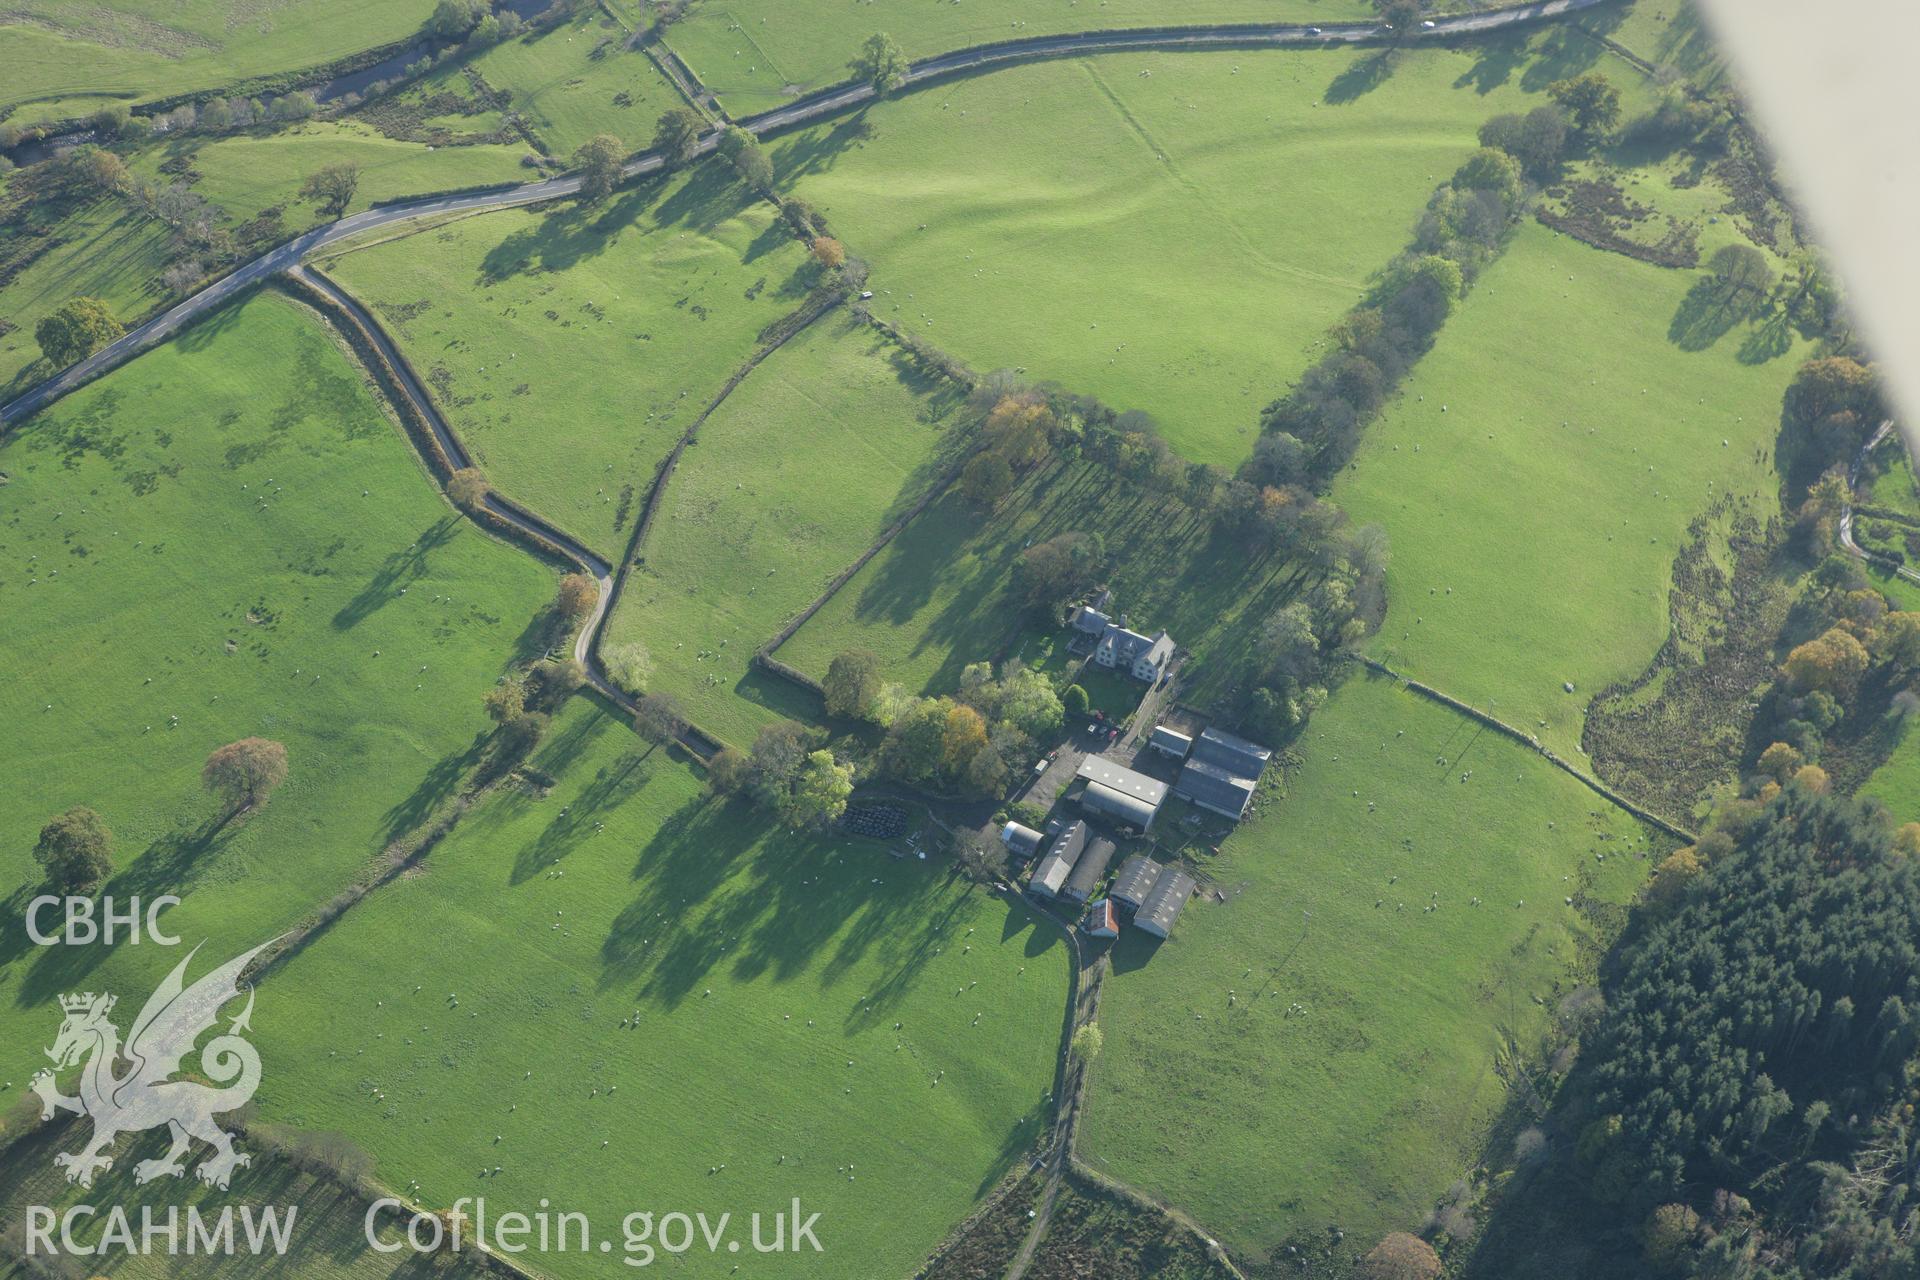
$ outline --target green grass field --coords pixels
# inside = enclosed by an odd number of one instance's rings
[[[365,49],[400,40],[417,31],[433,9],[430,0],[287,0],[273,4],[236,4],[229,0],[110,0],[104,3],[75,4],[65,0],[21,0],[0,16],[0,65],[8,69],[0,91],[0,109],[19,108],[9,119],[17,123],[83,114],[108,100],[143,101],[196,90],[214,90],[246,78],[321,65]]]
[[[1625,8],[1609,24],[1609,35],[1630,51],[1658,67],[1681,76],[1697,86],[1710,89],[1722,88],[1727,66],[1693,0],[1642,0]]]
[[[1168,942],[1150,951],[1134,930],[1120,940],[1101,1006],[1106,1045],[1094,1068],[1079,1151],[1094,1167],[1185,1209],[1243,1258],[1265,1258],[1290,1237],[1322,1244],[1335,1226],[1363,1249],[1386,1230],[1416,1230],[1432,1204],[1478,1161],[1486,1129],[1508,1099],[1497,1070],[1536,1053],[1549,1009],[1591,966],[1597,928],[1638,885],[1647,864],[1626,850],[1647,847],[1637,825],[1536,755],[1384,680],[1356,676],[1314,718],[1285,799],[1259,799],[1260,814],[1201,864],[1225,902],[1197,895]]]
[[[478,185],[518,182],[536,176],[519,163],[529,150],[522,144],[438,147],[386,138],[362,123],[349,121],[306,123],[281,132],[217,139],[187,139],[146,148],[132,166],[157,184],[168,180],[159,165],[184,153],[198,176],[192,190],[244,221],[277,206],[289,234],[325,220],[315,204],[299,199],[299,189],[309,175],[331,164],[350,164],[359,168],[359,185],[348,213],[361,211],[373,203]]]
[[[1888,436],[1869,456],[1856,485],[1858,502],[1920,520],[1920,488],[1900,437],[1895,433]]]
[[[872,262],[877,311],[982,370],[1008,366],[1156,417],[1170,443],[1189,459],[1234,466],[1252,450],[1260,410],[1306,368],[1327,330],[1406,243],[1431,192],[1475,149],[1477,127],[1494,113],[1530,107],[1548,80],[1593,63],[1604,50],[1589,39],[1409,51],[1249,51],[1115,55],[1018,67],[936,86],[772,144],[784,182],[825,212],[851,252]],[[1615,60],[1607,70],[1632,99],[1639,75]]]
[[[115,833],[117,873],[104,890],[118,898],[173,893],[185,900],[167,916],[173,933],[231,955],[267,940],[328,899],[395,837],[422,819],[488,722],[478,703],[553,590],[553,574],[522,552],[481,535],[453,514],[319,322],[285,301],[266,295],[234,307],[30,420],[0,448],[0,611],[10,622],[0,640],[0,751],[11,782],[0,802],[0,882],[16,921],[41,875],[29,856],[41,824],[73,804],[93,806]],[[25,1081],[59,1023],[52,997],[69,989],[147,990],[172,960],[155,946],[35,949],[16,926],[0,938],[0,1080]],[[212,748],[252,734],[284,741],[291,766],[286,785],[261,812],[219,827],[220,804],[200,790],[199,769]]]
[[[798,8],[780,0],[706,0],[668,30],[668,42],[707,87],[719,94],[736,116],[780,106],[797,91],[821,87],[848,78],[847,64],[870,33],[885,29],[913,59],[969,46],[1031,36],[1185,23],[1332,22],[1364,20],[1373,10],[1361,0],[1190,0],[1173,11],[1158,0],[979,0],[965,5],[930,3],[872,8],[841,0],[838,16]]]
[[[894,861],[878,844],[774,832],[752,811],[707,800],[694,776],[586,702],[574,700],[532,764],[557,780],[551,792],[507,791],[478,809],[434,852],[423,873],[382,890],[261,990],[257,1022],[269,1071],[258,1100],[265,1118],[345,1132],[376,1155],[385,1181],[419,1180],[428,1205],[483,1192],[496,1212],[546,1197],[612,1233],[630,1210],[732,1212],[743,1235],[747,1213],[786,1207],[794,1196],[820,1218],[821,1254],[751,1257],[756,1274],[791,1276],[904,1275],[1035,1140],[1047,1114],[1067,979],[1067,952],[1052,928],[957,878],[942,862]],[[605,1275],[605,1259],[551,1254],[523,1259],[547,1275]],[[679,1275],[730,1275],[724,1255],[689,1254]]]
[[[1668,334],[1698,273],[1665,270],[1593,249],[1529,222],[1459,309],[1335,487],[1334,497],[1357,522],[1380,521],[1392,540],[1388,618],[1369,650],[1375,657],[1529,730],[1560,752],[1576,759],[1586,704],[1603,686],[1641,672],[1668,633],[1667,600],[1673,561],[1691,519],[1728,492],[1773,504],[1778,481],[1771,457],[1783,392],[1804,353],[1801,345],[1761,365],[1741,363],[1742,326],[1701,351],[1685,351]]]
[[[951,465],[959,441],[945,433],[958,394],[915,373],[878,333],[834,311],[761,363],[707,421],[673,475],[645,547],[616,607],[606,644],[640,641],[654,659],[652,690],[675,695],[699,727],[745,749],[762,725],[782,716],[818,717],[818,702],[750,668],[750,655],[811,601]]]
[[[1046,669],[1066,665],[1050,655],[1050,643],[1064,633],[1039,634],[1009,588],[1015,561],[1024,547],[1067,532],[1100,533],[1109,554],[1116,606],[1148,632],[1164,628],[1195,655],[1183,668],[1183,699],[1203,706],[1215,704],[1245,675],[1245,660],[1260,621],[1289,599],[1298,586],[1291,565],[1271,557],[1249,560],[1240,547],[1215,541],[1185,507],[1146,495],[1095,463],[1063,463],[1037,470],[989,516],[982,516],[955,490],[929,507],[855,576],[780,650],[780,658],[818,677],[840,650],[863,647],[878,655],[889,678],[928,692],[951,692],[967,664],[1017,655]]]
[[[625,31],[594,6],[584,6],[582,16],[533,38],[503,42],[469,63],[493,89],[510,94],[513,107],[556,156],[565,161],[579,145],[603,131],[622,138],[630,151],[642,149],[650,139],[659,114],[685,103],[644,52],[624,49]],[[442,80],[458,91],[466,92],[467,77],[456,69],[429,76],[429,83]]]
[[[15,327],[0,335],[0,400],[4,400],[54,371],[43,367],[33,328],[42,317],[77,296],[104,298],[124,322],[142,316],[163,299],[158,278],[164,259],[167,230],[115,199],[99,199],[59,217],[39,216],[29,207],[4,233],[10,240],[30,233],[44,250],[0,290],[0,317]]]
[[[627,191],[591,214],[506,211],[460,221],[333,259],[327,268],[378,315],[437,395],[441,406],[495,484],[615,559],[622,553],[658,462],[754,347],[759,331],[799,305],[815,275],[810,260],[767,203],[749,202],[715,164],[684,177]]]

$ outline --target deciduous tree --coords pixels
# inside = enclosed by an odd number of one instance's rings
[[[454,471],[449,477],[446,488],[449,498],[458,506],[470,512],[476,512],[482,509],[490,492],[490,486],[484,474],[476,468],[469,467]]]
[[[560,617],[570,624],[577,623],[591,614],[599,599],[599,585],[593,578],[581,573],[572,573],[562,576],[556,595],[555,608]]]
[[[326,165],[307,177],[300,190],[301,198],[317,201],[323,215],[336,218],[344,214],[356,194],[359,175],[359,166],[349,163]]]
[[[573,160],[582,182],[580,193],[583,203],[595,204],[610,194],[620,182],[625,155],[625,146],[618,137],[603,132],[595,136],[575,150]]]
[[[868,717],[882,687],[879,659],[868,650],[849,650],[836,655],[831,661],[823,684],[826,708],[830,714],[860,718]]]
[[[688,108],[681,107],[667,111],[659,117],[653,139],[653,149],[661,153],[670,167],[678,167],[692,160],[704,126],[700,117]]]
[[[687,721],[676,699],[664,693],[649,693],[638,700],[634,721],[634,729],[643,739],[656,744],[666,744],[675,739],[686,726]]]
[[[206,789],[223,798],[237,813],[265,802],[288,774],[288,757],[284,745],[277,741],[256,737],[248,737],[218,748],[207,757],[201,778]]]
[[[1600,72],[1589,71],[1578,76],[1554,82],[1548,86],[1547,93],[1567,114],[1575,131],[1589,138],[1603,135],[1617,123],[1620,115],[1620,93]]]
[[[884,97],[904,84],[911,67],[910,61],[891,36],[883,32],[876,32],[865,40],[855,58],[848,64],[856,78],[869,84],[877,95]]]
[[[63,368],[79,362],[124,334],[124,329],[105,302],[97,298],[81,297],[66,303],[40,320],[35,329],[36,340],[43,354],[53,365]]]
[[[113,873],[111,832],[97,813],[86,806],[75,806],[51,820],[41,829],[33,854],[43,870],[48,884],[57,894],[89,893]]]

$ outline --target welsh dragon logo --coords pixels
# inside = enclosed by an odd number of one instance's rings
[[[90,1189],[96,1173],[112,1167],[109,1152],[119,1135],[167,1126],[173,1143],[164,1156],[135,1165],[136,1182],[143,1184],[163,1176],[183,1177],[192,1139],[209,1145],[214,1153],[194,1169],[201,1182],[226,1190],[234,1170],[250,1164],[250,1156],[238,1151],[214,1117],[237,1109],[251,1098],[262,1078],[258,1051],[245,1037],[253,1007],[253,987],[246,985],[247,1003],[226,1029],[198,1051],[199,1074],[215,1083],[173,1079],[202,1035],[217,1023],[222,1007],[242,993],[238,981],[247,964],[271,942],[239,956],[187,988],[183,977],[199,946],[177,965],[143,1006],[122,1047],[118,1026],[109,1018],[118,998],[108,993],[60,996],[64,1019],[54,1044],[47,1052],[55,1067],[36,1073],[30,1087],[41,1097],[43,1122],[62,1109],[94,1120],[93,1138],[81,1151],[54,1156],[69,1181]],[[83,1062],[77,1098],[59,1094],[53,1072]]]

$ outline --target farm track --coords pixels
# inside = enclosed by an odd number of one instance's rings
[[[391,203],[317,227],[265,253],[0,408],[0,439],[41,409],[174,336],[193,323],[281,273],[327,299],[335,321],[350,326],[392,369],[390,384],[427,426],[446,466],[461,470],[475,462],[390,336],[358,300],[305,261],[311,254],[364,232],[446,214],[469,214],[540,204],[578,194],[583,179],[569,175],[529,183]],[[1180,26],[1031,38],[972,47],[916,61],[897,92],[911,91],[950,78],[1029,62],[1110,52],[1367,45],[1381,40],[1375,25],[1258,24],[1221,26]],[[607,678],[596,649],[628,572],[639,561],[648,528],[682,451],[708,416],[764,358],[831,308],[820,305],[756,349],[682,438],[656,475],[627,553],[616,567],[527,507],[489,491],[486,512],[543,550],[555,551],[594,579],[599,589],[595,610],[579,629],[573,651],[594,690],[630,715],[637,703]],[[1045,1160],[1046,1180],[1036,1217],[1005,1277],[1022,1280],[1046,1235],[1061,1183],[1072,1169],[1088,1065],[1071,1052],[1073,1032],[1096,1020],[1106,961],[1087,964],[1072,923],[1043,912],[1063,932],[1074,961],[1074,981],[1066,1009],[1056,1082],[1056,1110]],[[737,122],[761,138],[867,107],[881,96],[868,84],[841,84]],[[1539,0],[1533,3],[1437,20],[1433,28],[1410,37],[1414,44],[1487,34],[1597,7],[1609,0]],[[726,120],[719,103],[669,48],[647,51],[695,107]],[[622,181],[664,172],[666,157],[647,151],[630,158],[622,168]],[[703,761],[712,757],[722,744],[689,725],[678,736],[679,745]],[[1209,1232],[1158,1202],[1140,1196],[1217,1249]],[[1634,810],[1590,777],[1542,751],[1608,799]],[[1853,555],[1869,556],[1851,540],[1852,507],[1843,516],[1842,540]],[[717,150],[717,129],[698,140],[693,159]],[[445,482],[435,458],[418,449],[430,474]],[[1920,574],[1897,566],[1901,575],[1920,582]],[[1103,1180],[1137,1197],[1125,1183]],[[1867,448],[1886,435],[1885,423]],[[388,383],[369,367],[376,385]],[[1642,818],[1678,830],[1643,812]],[[1241,1274],[1222,1254],[1227,1271]]]
[[[377,207],[310,230],[265,253],[0,408],[0,431],[12,428],[46,406],[159,343],[273,275],[288,271],[317,251],[364,231],[441,214],[511,208],[541,203],[578,194],[583,180],[576,174],[530,183],[398,202]],[[1027,62],[1116,51],[1353,46],[1379,42],[1374,24],[1345,24],[1316,29],[1300,24],[1167,27],[1030,38],[968,48],[916,61],[898,93],[959,75]],[[879,96],[870,84],[838,84],[738,122],[761,137],[810,124],[871,104]],[[1410,45],[1473,36],[1547,20],[1603,4],[1609,0],[1542,0],[1536,3],[1438,20],[1433,28],[1409,38]],[[659,173],[667,167],[664,155],[646,151],[623,165],[623,180]],[[704,135],[694,147],[694,159],[714,152],[720,135],[717,131]]]
[[[1861,447],[1849,468],[1848,481],[1849,503],[1842,513],[1839,525],[1839,540],[1846,551],[1854,557],[1883,566],[1907,581],[1920,584],[1920,573],[1887,555],[1861,547],[1854,538],[1855,509],[1851,501],[1851,493],[1871,452],[1895,430],[1895,423],[1890,419],[1883,422]],[[1903,435],[1903,448],[1907,441]]]

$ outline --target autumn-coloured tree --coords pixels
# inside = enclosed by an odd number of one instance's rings
[[[724,747],[707,762],[707,785],[714,794],[722,796],[733,796],[746,784],[750,775],[750,764],[746,755],[732,747]]]
[[[482,508],[490,492],[490,487],[483,473],[476,468],[469,467],[454,471],[449,477],[446,488],[450,499],[465,511],[474,512]]]
[[[248,810],[264,802],[285,779],[288,772],[287,751],[282,743],[258,737],[248,737],[218,748],[208,757],[203,768],[202,780],[206,789],[226,800],[235,812]]]
[[[1783,667],[1783,674],[1792,692],[1799,694],[1818,691],[1841,695],[1851,692],[1867,669],[1869,658],[1865,648],[1847,631],[1835,627],[1813,640],[1799,645],[1790,652]]]
[[[1791,775],[1793,784],[1815,795],[1825,795],[1830,788],[1830,781],[1827,772],[1817,764],[1804,764]]]
[[[1757,772],[1778,781],[1782,782],[1804,763],[1801,752],[1788,743],[1774,742],[1761,753],[1756,763]]]
[[[591,614],[599,599],[599,585],[594,579],[584,574],[572,573],[562,577],[556,594],[555,607],[558,614],[569,623],[577,623]]]
[[[490,717],[498,723],[503,723],[521,714],[525,709],[525,685],[517,680],[504,680],[491,688],[483,697],[483,703]]]
[[[1646,896],[1649,901],[1663,906],[1675,903],[1705,870],[1705,864],[1696,846],[1688,846],[1670,854],[1658,864],[1647,885]]]
[[[1443,1270],[1439,1257],[1430,1245],[1416,1236],[1403,1232],[1387,1234],[1362,1260],[1357,1274],[1367,1280],[1438,1280]]]
[[[812,240],[810,248],[813,256],[821,265],[829,269],[840,268],[846,262],[846,253],[843,245],[837,239],[827,236],[818,236]]]
[[[982,435],[988,450],[1001,456],[1016,470],[1022,470],[1044,459],[1051,450],[1055,416],[1044,398],[1035,393],[1003,395],[995,404],[982,424]]]
[[[941,770],[950,775],[957,775],[963,772],[976,754],[987,745],[987,729],[984,719],[977,710],[964,704],[952,703],[946,708],[941,741]]]

